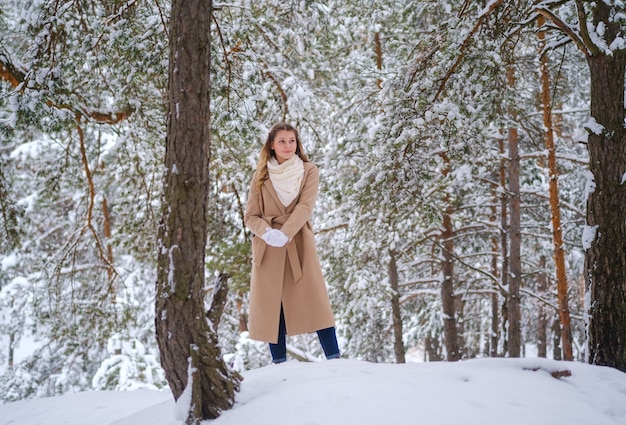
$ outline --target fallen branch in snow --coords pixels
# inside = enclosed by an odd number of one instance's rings
[[[565,377],[569,377],[573,375],[572,374],[571,371],[566,369],[564,370],[558,370],[550,371],[539,367],[535,367],[533,368],[523,368],[523,370],[534,371],[534,372],[542,370],[548,372],[553,378],[558,379]]]

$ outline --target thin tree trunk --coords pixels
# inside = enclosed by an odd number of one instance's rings
[[[509,128],[508,136],[509,156],[509,190],[511,194],[510,205],[511,212],[510,223],[510,265],[509,288],[507,304],[509,328],[508,352],[510,357],[520,357],[521,353],[521,321],[520,298],[521,274],[521,228],[520,195],[519,179],[520,169],[520,160],[518,150],[518,137],[516,128]]]
[[[551,329],[553,334],[553,360],[562,360],[562,353],[561,344],[562,340],[561,335],[561,329],[558,314],[553,317],[552,325]]]
[[[562,235],[560,207],[558,183],[559,174],[557,165],[553,131],[551,98],[550,91],[551,87],[550,82],[547,57],[545,54],[540,54],[540,70],[541,78],[544,128],[545,132],[544,136],[548,157],[549,187],[554,253],[556,272],[557,288],[563,352],[565,360],[573,360],[571,336],[570,316],[568,302],[568,286],[565,265],[565,253]],[[541,29],[538,33],[540,51],[545,50],[545,32]],[[539,28],[543,27],[545,19],[541,15],[538,19]]]
[[[8,357],[8,366],[10,370],[14,365],[14,353],[15,339],[15,335],[13,332],[9,334],[9,338]]]
[[[217,339],[217,331],[209,321],[204,307],[205,267],[204,263],[207,234],[207,207],[209,187],[210,124],[209,83],[211,1],[197,0],[173,0],[171,13],[169,83],[169,94],[162,215],[158,235],[159,244],[158,257],[156,307],[156,333],[162,365],[174,397],[179,403],[189,398],[180,396],[185,392],[189,395],[190,403],[178,410],[188,410],[185,423],[199,425],[203,419],[214,419],[224,410],[232,407],[240,379],[239,375],[229,370],[222,358]]]
[[[548,323],[547,319],[546,308],[543,303],[539,303],[537,318],[537,335],[538,357],[543,358],[547,358],[547,329]],[[548,286],[548,280],[544,271],[546,266],[546,258],[544,254],[540,256],[539,264],[540,272],[538,276],[538,294],[543,297],[547,294]]]
[[[237,310],[238,314],[239,332],[247,332],[248,330],[247,324],[248,318],[244,307],[243,296],[241,290],[237,295],[236,302]]]
[[[379,32],[376,32],[374,36],[375,49],[376,61],[376,66],[378,70],[382,70],[383,63],[382,50],[382,45]],[[378,78],[380,79],[377,79],[377,86],[380,90],[382,87],[382,79]]]
[[[102,210],[104,221],[104,235],[106,243],[106,249],[107,259],[109,263],[107,270],[109,282],[113,279],[114,275],[113,264],[113,253],[112,246],[110,240],[112,235],[111,230],[111,223],[108,205],[107,199],[103,197],[102,202]]]
[[[450,204],[450,196],[446,193],[444,200],[446,207],[443,216],[443,225],[442,242],[443,248],[441,264],[442,279],[441,294],[443,315],[444,331],[444,342],[446,349],[448,361],[456,361],[460,359],[457,328],[455,314],[455,302],[453,282],[454,282],[454,243],[453,239],[454,233],[452,222],[452,207]],[[444,152],[441,156],[444,161],[443,176],[447,176],[450,170],[450,165],[448,156]]]
[[[390,252],[390,258],[388,266],[388,275],[392,292],[393,292],[391,300],[392,308],[393,331],[394,335],[394,350],[396,361],[396,363],[406,363],[403,339],[403,326],[400,305],[399,282],[396,260],[396,254],[392,249]]]
[[[495,282],[493,285],[493,291],[491,295],[491,321],[489,343],[489,357],[498,357],[499,327],[498,329],[499,319],[499,307],[498,309],[499,296],[498,292],[499,290],[498,286]],[[491,263],[491,272],[493,276],[497,278],[499,276],[498,263],[498,257],[497,253],[499,249],[498,238],[495,232],[492,241],[492,251],[493,253]],[[491,221],[496,222],[497,218],[497,211],[496,211],[495,202],[492,208],[492,214]]]
[[[507,288],[509,279],[509,254],[508,249],[509,219],[508,215],[509,201],[509,197],[506,190],[507,186],[506,179],[507,162],[505,158],[505,149],[504,140],[499,140],[500,164],[500,191],[501,195],[500,202],[501,208],[500,245],[502,262],[500,275],[502,288]],[[503,293],[503,299],[504,299],[501,311],[502,317],[502,332],[504,336],[503,343],[503,353],[508,353],[508,342],[509,338],[508,331],[508,309],[507,305],[508,299],[508,293]]]

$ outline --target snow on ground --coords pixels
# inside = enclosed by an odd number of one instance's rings
[[[241,390],[234,408],[213,421],[204,421],[208,425],[266,425],[314,425],[417,424],[440,425],[589,425],[626,425],[626,374],[613,369],[574,362],[564,362],[542,359],[501,359],[479,359],[453,363],[442,362],[398,364],[377,364],[345,359],[308,363],[293,361],[280,365],[273,365],[245,372]],[[180,423],[174,419],[174,403],[169,392],[141,390],[126,392],[86,392],[51,398],[16,402],[0,406],[0,425],[172,425]]]

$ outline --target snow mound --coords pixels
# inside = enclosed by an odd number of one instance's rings
[[[308,363],[293,361],[244,372],[244,380],[234,408],[223,413],[221,417],[205,424],[224,425],[263,424],[282,425],[314,424],[381,425],[391,424],[466,425],[525,425],[529,424],[556,425],[621,425],[626,424],[626,374],[611,368],[542,359],[480,359],[451,363],[375,364],[345,359]],[[103,391],[71,394],[53,398],[15,402],[0,406],[0,425],[172,425],[181,423],[174,418],[174,403],[169,392],[143,390],[126,392]]]

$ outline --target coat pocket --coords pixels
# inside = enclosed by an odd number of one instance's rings
[[[260,237],[254,236],[252,240],[252,261],[255,266],[260,267],[264,256],[265,249],[267,245]]]

